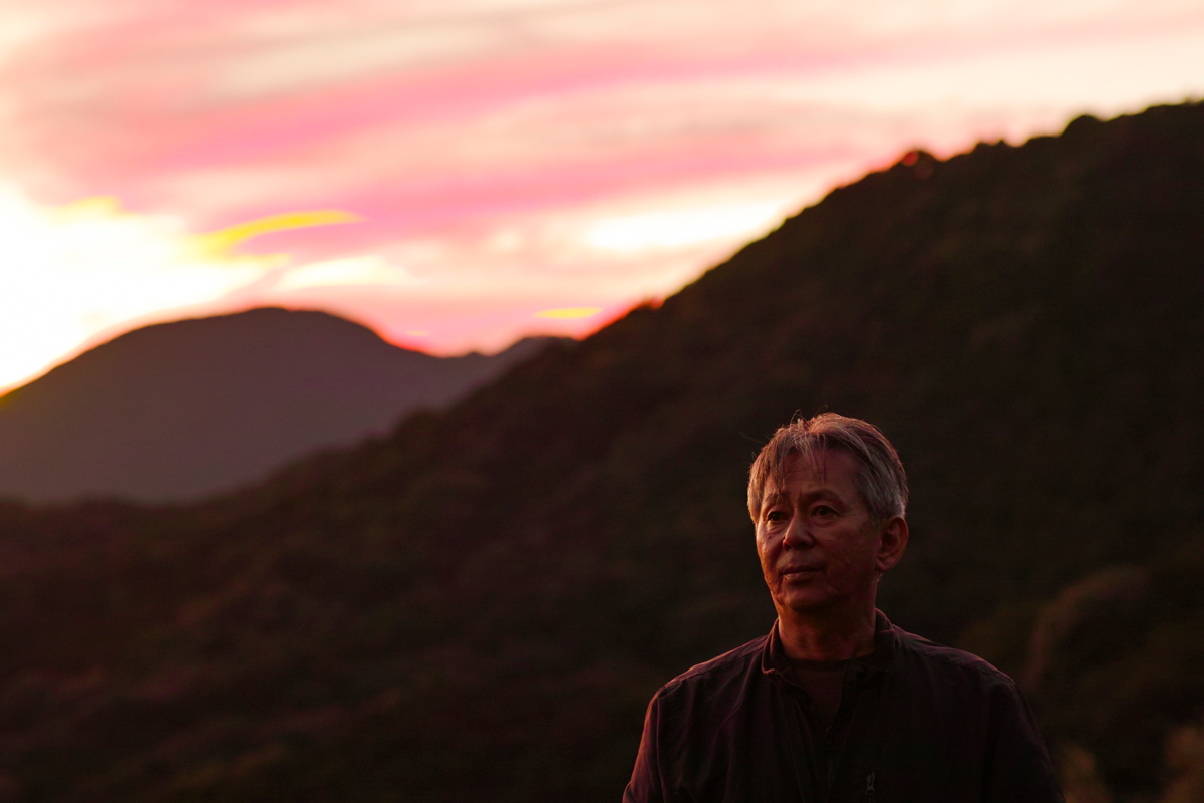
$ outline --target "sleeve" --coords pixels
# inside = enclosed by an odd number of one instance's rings
[[[622,803],[668,803],[661,772],[659,739],[661,719],[661,709],[660,692],[649,703],[646,714],[641,741],[632,775],[623,795]]]
[[[998,688],[993,701],[989,740],[989,750],[984,768],[985,775],[983,800],[987,803],[1013,803],[1017,801],[1036,803],[1065,803],[1048,751],[1027,705],[1019,691],[1011,682]]]

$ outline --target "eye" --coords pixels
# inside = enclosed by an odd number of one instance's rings
[[[836,515],[835,509],[828,505],[824,504],[820,504],[815,506],[812,510],[812,515],[819,518],[829,518]]]
[[[787,517],[786,511],[779,509],[769,510],[765,515],[765,520],[769,522],[777,522],[785,520]]]

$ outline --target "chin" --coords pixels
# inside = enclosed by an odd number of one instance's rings
[[[797,613],[808,613],[818,611],[830,606],[834,601],[830,596],[822,594],[791,592],[787,591],[779,597],[779,606]]]

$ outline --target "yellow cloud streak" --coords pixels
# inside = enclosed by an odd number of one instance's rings
[[[195,236],[193,243],[199,253],[210,258],[221,258],[229,256],[238,245],[252,238],[279,231],[358,222],[361,218],[351,213],[338,210],[320,210],[277,214],[234,225],[217,231]]]
[[[543,310],[535,314],[535,317],[550,319],[578,319],[592,316],[597,314],[602,311],[602,308],[596,307],[575,307],[571,308],[563,308]]]

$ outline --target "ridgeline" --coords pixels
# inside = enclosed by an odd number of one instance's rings
[[[259,480],[285,463],[318,450],[346,446],[388,431],[399,417],[420,407],[444,408],[544,346],[549,338],[528,338],[493,356],[474,353],[456,357],[438,357],[388,344],[367,327],[323,312],[261,308],[238,313],[152,325],[131,331],[85,352],[27,384],[0,397],[0,495],[44,503],[110,496],[155,503],[191,499],[231,490]]]
[[[658,686],[689,666],[767,631],[773,618],[743,502],[746,465],[775,428],[795,415],[830,410],[876,422],[897,445],[910,474],[912,543],[902,565],[884,581],[879,605],[903,628],[977,651],[1024,683],[1069,784],[1080,795],[1106,787],[1117,801],[1170,799],[1204,783],[1204,493],[1204,106],[1192,103],[1106,121],[1081,116],[1060,137],[985,146],[943,162],[921,153],[832,194],[655,308],[641,308],[580,344],[554,344],[447,411],[413,414],[386,437],[298,463],[259,486],[189,506],[143,507],[100,502],[53,508],[0,506],[0,799],[39,801],[617,801],[631,768],[646,702]]]

